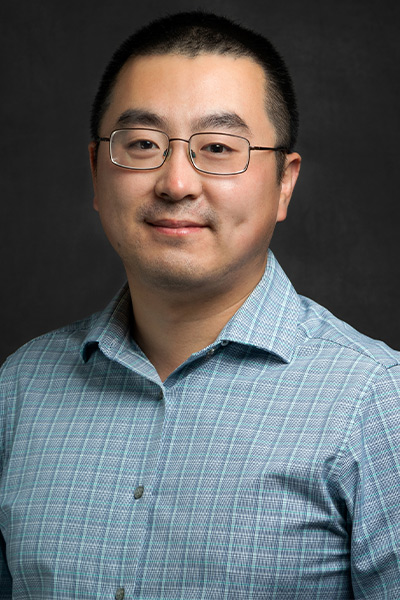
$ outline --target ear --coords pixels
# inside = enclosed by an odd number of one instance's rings
[[[91,142],[88,147],[92,179],[94,194],[93,201],[93,205],[94,209],[98,211],[97,192],[97,155],[98,147],[96,142]]]
[[[277,222],[280,222],[286,219],[289,203],[300,171],[301,159],[299,154],[295,152],[287,154],[284,172],[280,185],[281,189],[277,217]]]

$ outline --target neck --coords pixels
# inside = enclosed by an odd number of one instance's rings
[[[142,286],[132,279],[128,278],[131,293],[135,322],[133,334],[136,341],[156,369],[162,382],[191,355],[214,342],[223,328],[248,297],[258,282],[254,282],[250,289],[240,289],[233,293],[231,289],[222,294],[206,294],[197,292],[189,295],[185,295],[178,291],[174,292],[159,289],[155,290]]]

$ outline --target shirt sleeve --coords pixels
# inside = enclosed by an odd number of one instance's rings
[[[397,600],[400,596],[400,366],[396,366],[381,372],[372,385],[364,393],[348,439],[346,449],[338,475],[338,482],[347,505],[351,538],[351,572],[354,598],[373,600]]]

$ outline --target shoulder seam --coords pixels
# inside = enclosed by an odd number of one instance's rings
[[[20,346],[5,359],[1,366],[1,371],[5,367],[14,356],[22,350],[28,350],[30,346],[40,341],[56,337],[77,331],[81,331],[83,333],[89,330],[94,320],[98,317],[99,313],[95,313],[90,316],[66,325],[41,334],[27,341]]]
[[[349,344],[345,344],[327,337],[319,336],[313,336],[308,333],[302,322],[299,326],[308,340],[313,341],[313,340],[325,342],[325,343],[335,345],[353,352],[358,355],[362,355],[370,359],[374,363],[382,367],[385,371],[393,367],[400,365],[400,362],[388,353],[387,354],[387,358],[391,357],[391,364],[386,365],[380,360],[361,346],[360,345],[356,346],[350,343]]]

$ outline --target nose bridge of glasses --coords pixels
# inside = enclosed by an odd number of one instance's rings
[[[163,156],[164,154],[164,159],[166,160],[170,157],[172,150],[171,146],[171,142],[176,141],[180,141],[184,142],[188,144],[187,149],[187,153],[190,159],[191,159],[195,158],[195,154],[193,150],[191,149],[190,144],[191,140],[177,137],[173,138],[169,138],[168,148],[164,151]]]

